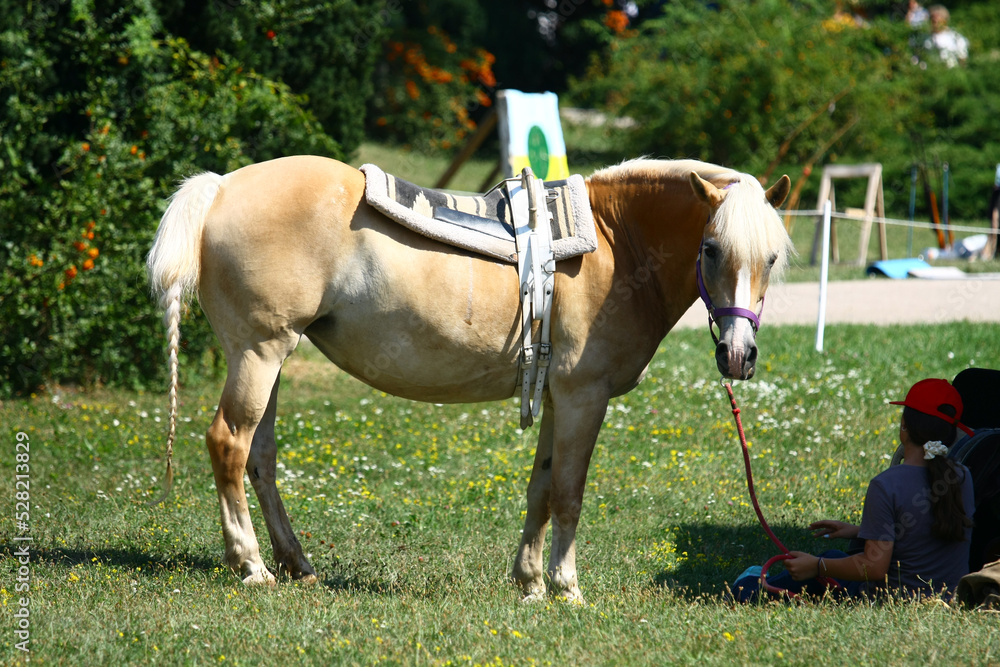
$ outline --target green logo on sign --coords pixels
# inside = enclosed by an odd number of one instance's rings
[[[544,132],[539,126],[535,125],[530,128],[528,135],[528,157],[530,166],[537,177],[544,179],[546,178],[549,170],[549,152]]]

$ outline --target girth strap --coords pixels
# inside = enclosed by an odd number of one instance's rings
[[[546,190],[543,183],[534,176],[530,168],[525,167],[520,178],[505,181],[514,219],[521,301],[522,324],[521,381],[521,428],[530,427],[541,408],[551,354],[550,336],[555,264],[552,248],[551,217],[546,205]],[[539,322],[539,343],[533,343],[532,330],[535,322]]]

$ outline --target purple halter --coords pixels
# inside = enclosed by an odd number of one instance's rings
[[[699,249],[698,256],[696,260],[696,270],[697,282],[701,299],[705,304],[708,311],[708,321],[709,329],[715,344],[719,345],[719,339],[714,330],[716,319],[725,316],[734,316],[746,318],[750,321],[755,336],[760,327],[760,322],[759,318],[763,309],[763,296],[761,300],[760,310],[756,313],[751,310],[738,307],[715,308],[705,286],[702,273],[700,260],[704,247],[704,239]]]
[[[696,260],[696,275],[700,296],[708,311],[708,321],[709,329],[715,344],[719,345],[719,339],[714,330],[716,319],[725,316],[733,316],[742,317],[750,321],[755,336],[760,327],[760,322],[759,318],[762,313],[764,297],[761,297],[760,310],[756,314],[751,310],[739,307],[715,308],[705,286],[701,268],[701,258],[705,245],[704,237]],[[732,181],[722,189],[728,189],[736,183]],[[710,216],[705,226],[712,220]]]

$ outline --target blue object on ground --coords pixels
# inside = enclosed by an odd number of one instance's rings
[[[746,577],[759,577],[762,570],[762,566],[750,566],[735,579],[738,581]]]
[[[866,272],[868,276],[882,276],[894,279],[903,279],[907,278],[908,272],[913,269],[919,269],[930,268],[930,264],[919,258],[902,258],[904,259],[884,260],[874,262],[867,267]]]

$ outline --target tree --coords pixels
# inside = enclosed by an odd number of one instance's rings
[[[861,24],[832,19],[827,3],[729,0],[714,4],[665,3],[659,16],[643,22],[636,31],[612,38],[604,52],[593,57],[586,77],[572,81],[571,96],[575,103],[603,108],[636,121],[634,130],[624,131],[615,139],[632,153],[702,158],[762,175],[777,156],[787,165],[802,166],[818,155],[823,162],[883,162],[887,179],[886,206],[899,216],[906,213],[911,162],[950,163],[955,181],[963,184],[951,190],[951,213],[957,217],[975,217],[987,205],[997,153],[991,128],[1000,109],[993,91],[1000,82],[989,35],[995,36],[1000,25],[987,3],[968,3],[967,19],[956,9],[951,23],[970,26],[971,56],[967,68],[949,69],[933,58],[914,64],[914,34],[883,2],[868,2],[871,19]]]
[[[6,177],[0,181],[0,375],[0,394],[29,391],[50,383],[112,383],[142,386],[163,377],[163,337],[156,307],[149,298],[143,263],[166,198],[180,179],[200,170],[226,171],[291,152],[344,156],[337,144],[327,136],[286,86],[249,71],[238,62],[199,53],[182,40],[162,33],[158,17],[145,2],[30,4],[2,1],[0,7],[10,26],[0,34],[0,167]],[[186,353],[199,361],[215,342],[203,317],[184,327]]]

